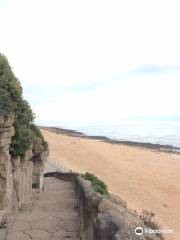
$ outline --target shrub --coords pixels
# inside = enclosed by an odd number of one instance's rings
[[[34,134],[32,130],[31,129],[31,124],[33,124],[34,119],[34,115],[28,103],[28,102],[23,99],[21,99],[20,98],[19,103],[15,110],[15,123],[14,121],[15,134],[12,138],[12,142],[10,148],[10,152],[12,156],[21,156],[23,159],[25,151],[28,149],[33,140],[34,136]]]
[[[44,148],[44,150],[47,150],[48,149],[48,145],[43,136],[40,130],[39,129],[35,124],[31,124],[31,127],[30,125],[31,130],[33,133],[35,138],[39,138],[41,141],[41,143]]]
[[[84,174],[86,175],[82,175],[83,178],[87,180],[91,181],[93,190],[96,192],[100,193],[100,194],[108,196],[106,195],[108,195],[108,191],[107,186],[104,182],[99,179],[94,175],[89,173]]]
[[[143,210],[141,214],[140,215],[140,219],[143,220],[144,224],[149,227],[155,230],[157,230],[161,229],[161,225],[157,222],[154,220],[155,214],[152,212],[147,210]],[[164,240],[165,239],[163,234],[161,233],[156,233],[157,237],[158,237],[162,240]]]
[[[6,117],[10,112],[14,112],[17,107],[17,104],[20,100],[22,96],[22,90],[18,80],[17,79],[13,73],[7,59],[4,55],[0,54],[0,114]]]
[[[9,64],[7,59],[4,55],[0,54],[0,115],[7,117],[10,112],[14,112],[15,116],[14,126],[15,130],[15,134],[12,138],[12,142],[10,148],[10,154],[13,156],[19,156],[23,158],[26,150],[29,148],[34,138],[40,138],[42,142],[44,149],[47,149],[47,144],[44,139],[38,128],[34,124],[35,115],[32,111],[30,106],[26,100],[24,100],[22,93],[22,88],[18,80],[15,76]]]
[[[39,188],[39,184],[36,182],[34,183],[32,183],[32,188],[34,189]]]

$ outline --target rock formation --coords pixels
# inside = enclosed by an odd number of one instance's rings
[[[41,192],[43,188],[43,175],[45,166],[45,162],[47,158],[49,153],[48,150],[44,150],[44,149],[40,142],[39,143],[38,139],[37,139],[33,141],[33,146],[32,150],[33,154],[32,158],[33,164],[33,185],[38,187]]]
[[[35,139],[28,150],[27,149],[23,158],[18,157],[11,157],[9,153],[11,141],[11,137],[15,134],[13,125],[14,119],[14,115],[10,113],[7,119],[0,115],[0,227],[2,223],[1,219],[6,215],[10,213],[16,213],[25,206],[29,204],[31,199],[32,193],[32,187],[34,182],[36,185],[35,187],[41,191],[43,187],[43,178],[44,162],[46,161],[48,154],[48,150],[45,151],[40,142]]]
[[[11,142],[11,138],[14,134],[14,130],[13,126],[14,118],[13,114],[10,114],[8,118],[6,120],[4,117],[0,116],[0,211],[4,211],[10,208],[11,202],[11,196],[13,187],[12,184],[12,167],[10,159],[9,150],[10,144]]]

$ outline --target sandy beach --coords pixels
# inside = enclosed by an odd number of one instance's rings
[[[95,174],[107,184],[110,192],[127,201],[129,208],[135,210],[139,213],[144,209],[153,211],[156,215],[156,218],[161,225],[163,229],[173,229],[173,234],[167,234],[166,239],[176,240],[180,239],[180,159],[180,155],[168,153],[141,147],[107,143],[100,140],[84,138],[80,136],[73,136],[63,133],[57,133],[42,129],[42,133],[49,144],[50,152],[49,160],[58,163],[71,170],[83,173],[87,172],[87,171]]]

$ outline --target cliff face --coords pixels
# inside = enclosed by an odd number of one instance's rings
[[[32,156],[33,168],[33,172],[32,177],[33,185],[39,188],[40,191],[42,191],[43,187],[43,176],[45,165],[45,163],[47,159],[49,153],[48,149],[46,150],[44,150],[44,149],[40,142],[39,143],[38,139],[37,139],[33,141],[32,151],[33,155]]]
[[[32,178],[33,164],[31,161],[32,154],[32,150],[31,149],[27,150],[25,161],[20,161],[20,157],[12,158],[11,157],[12,171],[12,180],[11,178],[12,186],[12,201],[11,208],[10,208],[12,212],[16,212],[23,207],[23,205],[27,204],[30,200],[32,193]]]
[[[33,182],[40,191],[43,185],[43,178],[44,162],[46,161],[48,154],[48,150],[44,151],[40,143],[35,140],[31,145],[29,149],[25,153],[25,155],[23,159],[18,156],[16,157],[12,157],[9,155],[11,139],[15,132],[13,126],[14,118],[13,114],[9,114],[8,118],[6,119],[0,115],[0,224],[3,216],[8,213],[14,213],[19,211],[25,205],[29,203],[31,198]]]
[[[0,116],[0,209],[2,210],[6,210],[10,207],[11,203],[12,183],[12,169],[9,152],[10,142],[11,144],[11,138],[14,134],[14,130],[13,125],[14,119],[13,115],[10,115],[6,121],[4,117]]]

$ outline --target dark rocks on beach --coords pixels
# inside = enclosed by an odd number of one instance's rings
[[[149,143],[137,142],[121,140],[117,140],[111,139],[107,137],[103,136],[89,136],[78,131],[74,130],[66,129],[55,127],[39,127],[46,130],[51,131],[57,134],[62,134],[70,136],[83,138],[88,139],[92,139],[101,141],[106,142],[111,144],[115,144],[131,146],[141,147],[150,149],[158,151],[168,152],[173,153],[180,154],[180,148],[176,147],[174,147],[171,145],[166,145]]]

